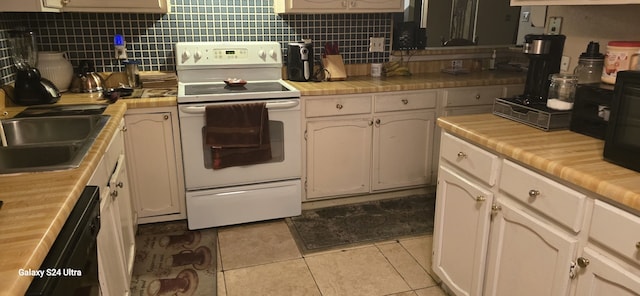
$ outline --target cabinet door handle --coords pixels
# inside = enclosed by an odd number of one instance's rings
[[[72,0],[62,0],[61,2],[63,6],[64,6],[68,5],[71,1]]]
[[[121,181],[117,183],[116,186],[116,187],[121,188],[125,187],[124,186],[124,183]]]
[[[376,126],[380,126],[381,122],[381,120],[380,119],[376,119],[375,122]]]
[[[343,105],[338,103],[337,105],[336,103],[336,109],[340,110],[343,109]]]
[[[530,198],[534,198],[534,199],[538,197],[540,195],[540,191],[533,189],[531,189],[528,193]]]
[[[110,195],[112,198],[112,200],[115,200],[118,195],[118,191],[117,190],[113,190],[115,191],[112,191]]]
[[[165,114],[163,117],[164,120],[168,120],[169,119],[169,115]]]
[[[476,196],[475,200],[477,201],[475,202],[482,202],[486,201],[486,197],[481,195],[480,196]]]
[[[405,105],[407,105],[408,104],[408,100],[406,99],[402,99],[401,102]]]
[[[124,125],[121,129],[122,132],[126,132],[127,131],[127,127],[125,126]]]
[[[476,94],[475,99],[478,100],[481,98],[480,94]]]
[[[457,157],[459,158],[463,158],[461,159],[467,158],[467,156],[464,152],[460,151],[459,153],[458,151]]]
[[[368,123],[369,126],[372,126],[374,124],[373,120],[370,120]]]

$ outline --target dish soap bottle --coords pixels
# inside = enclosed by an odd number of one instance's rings
[[[496,69],[495,65],[496,61],[496,50],[493,50],[491,57],[489,61],[489,68],[490,70],[494,70]]]

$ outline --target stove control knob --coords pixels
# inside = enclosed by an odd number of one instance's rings
[[[264,60],[266,57],[266,52],[263,50],[259,50],[258,53],[259,57]]]
[[[269,55],[273,60],[277,60],[277,52],[274,50],[270,50],[269,53]]]
[[[194,54],[194,62],[196,62],[202,58],[202,53],[200,51],[196,51]]]
[[[184,51],[181,56],[182,58],[182,63],[186,62],[191,57],[191,53],[188,51]]]

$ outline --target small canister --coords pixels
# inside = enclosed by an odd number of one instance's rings
[[[601,81],[601,77],[603,70],[604,59],[604,55],[599,52],[599,43],[592,41],[588,45],[586,51],[581,54],[579,58],[578,64],[574,70],[574,75],[578,76],[578,83],[583,84],[598,83]]]
[[[552,74],[551,77],[547,102],[547,107],[556,110],[572,110],[575,99],[575,95],[578,82],[578,78],[576,75],[562,74]]]
[[[634,65],[631,65],[631,58],[640,48],[640,41],[612,41],[608,43],[601,79],[604,83],[615,84],[617,72],[628,70]]]

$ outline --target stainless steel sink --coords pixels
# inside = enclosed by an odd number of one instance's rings
[[[3,120],[2,124],[7,138],[7,147],[0,147],[0,173],[31,172],[68,169],[78,167],[81,162],[110,117],[106,115],[77,115],[69,116],[22,118]]]

